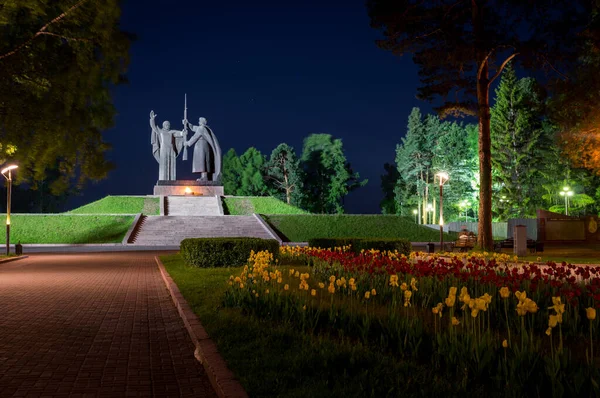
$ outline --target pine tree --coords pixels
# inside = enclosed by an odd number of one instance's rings
[[[492,166],[495,197],[493,202],[495,214],[502,220],[517,217],[534,217],[537,206],[541,206],[542,186],[545,182],[544,171],[548,161],[551,142],[548,132],[544,128],[542,102],[534,80],[529,78],[517,79],[514,69],[509,65],[505,70],[496,92],[496,102],[491,111]]]
[[[272,152],[269,160],[265,165],[265,172],[266,182],[270,192],[275,196],[294,206],[300,206],[303,199],[303,188],[302,171],[300,167],[300,162],[296,155],[294,148],[285,143],[281,143]]]
[[[382,214],[396,214],[398,207],[395,198],[396,185],[403,183],[395,165],[390,163],[385,163],[384,166],[385,174],[381,175],[381,186],[384,197],[380,203]]]

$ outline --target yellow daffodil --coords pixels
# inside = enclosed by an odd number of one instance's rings
[[[450,287],[449,292],[449,296],[456,296],[457,292],[457,287]]]
[[[545,333],[549,336],[551,335],[552,331],[552,327],[548,327],[548,328]]]
[[[471,311],[471,316],[474,318],[476,318],[479,312],[479,310],[475,308],[474,307]]]
[[[406,290],[405,292],[404,290],[404,306],[407,307],[411,305],[410,303],[410,299],[412,295],[412,293],[410,290]]]
[[[501,298],[506,299],[509,297],[511,292],[510,291],[508,288],[509,287],[502,287],[500,290],[500,294]]]
[[[445,299],[445,303],[447,307],[453,307],[455,303],[456,297],[454,296],[450,296]]]
[[[325,284],[321,282],[318,284],[319,288],[323,289],[325,286]]]
[[[502,343],[502,347],[504,348],[508,348],[508,342],[505,338]]]
[[[329,278],[329,282],[332,283],[334,283],[336,279],[335,275],[331,275]]]
[[[402,291],[406,291],[408,289],[408,285],[404,282],[403,282],[400,287],[400,288]]]
[[[289,290],[289,285],[287,284],[284,285],[284,290],[287,290],[285,291]]]
[[[317,290],[313,289],[311,291],[311,296],[316,296],[316,291]]]
[[[548,326],[551,328],[553,328],[557,326],[558,322],[558,317],[555,315],[550,315],[549,318],[549,322]]]
[[[332,294],[336,293],[335,292],[335,286],[332,284],[331,283],[328,287],[328,292]]]
[[[365,291],[364,297],[365,299],[369,299],[370,297],[370,293],[368,290],[366,293]]]
[[[515,295],[520,302],[525,300],[527,296],[525,291],[521,292],[516,290]]]
[[[376,293],[376,289],[373,288],[371,291],[371,295],[374,296],[376,296],[377,292]]]
[[[451,321],[453,326],[456,326],[460,324],[460,322],[456,317],[452,317],[452,321]]]

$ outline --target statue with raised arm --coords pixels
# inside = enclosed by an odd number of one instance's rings
[[[185,140],[184,131],[171,130],[169,121],[164,121],[161,128],[156,126],[155,121],[156,115],[152,110],[150,113],[150,124],[152,131],[151,136],[152,152],[159,165],[159,180],[176,180],[176,159],[183,147]]]
[[[197,181],[208,181],[211,175],[210,181],[220,181],[221,176],[222,164],[221,148],[217,139],[211,129],[207,125],[207,121],[204,117],[199,117],[199,126],[195,126],[185,120],[184,121],[195,134],[183,144],[187,147],[194,145],[192,173],[200,173],[200,177]]]

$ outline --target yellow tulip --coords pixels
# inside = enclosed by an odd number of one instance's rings
[[[334,283],[336,279],[335,275],[331,275],[329,278],[330,283]]]
[[[503,348],[508,348],[508,343],[506,339],[504,339],[502,343]]]
[[[475,308],[471,310],[471,316],[474,318],[476,318],[478,314],[479,310]]]
[[[455,296],[450,296],[445,299],[445,303],[447,307],[453,307],[455,303]]]
[[[364,298],[367,299],[371,298],[370,297],[370,292],[368,291],[366,292],[365,293]]]
[[[285,291],[289,290],[289,285],[287,284],[284,285],[284,290],[287,290]]]
[[[555,315],[550,315],[549,318],[549,324],[548,324],[550,328],[553,328],[557,326],[558,322],[558,317]]]
[[[325,284],[321,282],[318,284],[319,288],[323,289],[325,286]]]
[[[316,291],[317,290],[313,289],[311,291],[311,296],[316,296]]]
[[[376,289],[373,288],[371,291],[371,295],[374,296],[376,296],[377,292],[376,293]]]
[[[411,287],[413,291],[418,291],[417,286],[416,287],[417,282],[415,278],[412,278],[411,281]]]
[[[456,296],[457,292],[457,287],[450,287],[449,294],[449,296]]]
[[[548,328],[545,333],[549,336],[551,335],[552,331],[552,327],[548,327]]]
[[[401,286],[400,285],[400,289],[403,291],[406,291],[408,289],[408,285],[407,284],[403,282]]]
[[[459,325],[460,323],[460,322],[456,317],[452,317],[452,325],[455,326]]]
[[[586,309],[586,315],[589,321],[590,320],[595,320],[596,316],[596,309],[591,307],[587,308]]]

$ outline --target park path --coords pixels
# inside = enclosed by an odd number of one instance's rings
[[[145,396],[165,397],[170,396],[212,397],[216,395],[201,365],[194,357],[194,347],[163,282],[152,253],[128,253],[77,254],[59,255],[36,255],[23,260],[0,264],[0,397],[51,396],[55,397],[96,396],[114,397]]]

